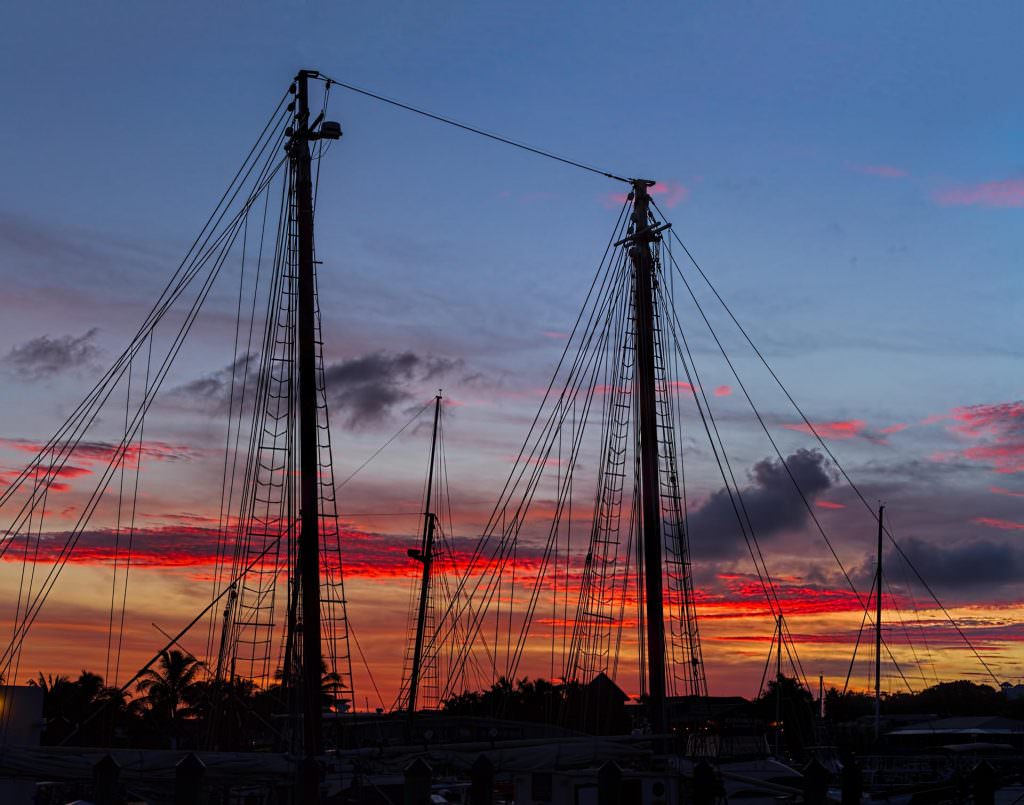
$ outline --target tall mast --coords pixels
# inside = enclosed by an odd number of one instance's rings
[[[639,453],[642,502],[642,530],[644,554],[645,606],[647,641],[648,689],[650,709],[649,718],[652,731],[659,735],[665,731],[665,663],[662,562],[662,535],[656,389],[654,295],[655,272],[651,244],[659,238],[649,220],[650,197],[647,190],[655,183],[648,180],[633,180],[632,243],[629,253],[634,269],[635,286],[634,309],[636,324],[636,369],[634,381],[638,409]]]
[[[775,732],[775,755],[777,759],[780,755],[780,741],[782,729],[782,661],[783,621],[781,611],[777,617],[776,675],[775,720],[776,725]]]
[[[320,700],[322,665],[320,610],[319,521],[318,469],[319,459],[316,374],[314,244],[310,141],[316,137],[310,130],[308,87],[308,78],[317,78],[318,72],[301,70],[295,80],[297,111],[289,151],[295,178],[295,194],[298,243],[298,290],[297,331],[299,404],[300,496],[300,531],[297,555],[296,581],[301,590],[302,624],[302,645],[300,687],[303,716],[303,755],[307,761],[320,755],[323,749]]]
[[[408,700],[408,716],[411,721],[415,714],[421,665],[433,553],[433,542],[436,517],[431,511],[432,490],[439,421],[442,399],[440,392],[436,397],[426,492],[423,531],[420,550],[410,549],[409,556],[422,562],[422,574],[412,668],[410,678]]]
[[[884,505],[880,505],[878,512],[877,556],[875,587],[876,591],[875,650],[875,697],[874,720],[875,738],[878,739],[880,735],[880,707],[881,685],[881,640],[882,618],[882,587],[883,581],[882,568],[884,527],[883,523],[884,511]]]

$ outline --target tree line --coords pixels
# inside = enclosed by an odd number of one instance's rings
[[[203,677],[204,665],[182,651],[163,651],[155,664],[138,678],[130,693],[106,684],[101,675],[83,669],[77,677],[40,673],[27,684],[42,690],[44,727],[41,738],[42,745],[63,745],[154,748],[207,748],[229,751],[251,750],[274,744],[284,726],[275,715],[287,711],[292,689],[278,675],[273,684],[261,688],[248,679],[217,680]],[[338,697],[339,680],[337,674],[324,672],[321,684],[321,701],[324,711],[344,711],[349,701]]]

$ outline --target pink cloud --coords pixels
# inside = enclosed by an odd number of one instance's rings
[[[993,528],[1004,530],[1024,530],[1024,523],[1020,523],[1003,519],[987,517],[979,517],[973,519],[971,522]]]
[[[971,185],[954,186],[935,192],[932,197],[935,202],[943,206],[975,206],[1008,208],[1013,207],[1024,207],[1024,178],[997,180]]]
[[[876,176],[887,178],[905,178],[911,174],[908,170],[895,166],[883,164],[849,164],[850,169],[856,172]]]
[[[565,340],[569,338],[569,334],[565,332],[560,331],[546,330],[547,331],[542,331],[542,335],[546,338],[557,340]]]
[[[866,424],[863,420],[848,420],[844,421],[838,421],[811,423],[811,427],[806,423],[787,424],[783,426],[787,429],[810,434],[814,431],[823,438],[841,440],[850,439],[863,434]]]
[[[969,462],[988,465],[994,472],[1002,474],[1013,474],[1024,471],[1024,400],[1002,403],[955,407],[948,413],[929,416],[922,424],[934,424],[938,422],[947,422],[946,428],[951,433],[980,443],[954,451],[941,451],[931,457],[933,461],[950,461],[957,458]]]
[[[670,208],[674,207],[679,203],[688,200],[690,193],[689,189],[680,183],[673,181],[669,181],[664,183],[660,182],[656,183],[650,190],[651,195],[658,196],[664,196],[664,205]]]
[[[732,395],[732,388],[727,385],[721,385],[714,389],[714,395],[718,397],[723,397]]]
[[[658,199],[659,203],[669,208],[673,208],[690,197],[691,189],[674,180],[664,182],[656,182],[649,190],[650,194]],[[612,207],[621,205],[626,202],[628,193],[609,193],[604,197],[606,205]]]
[[[993,486],[988,490],[994,494],[1015,497],[1024,497],[1024,491],[1015,491],[999,486]]]
[[[890,426],[885,427],[880,430],[881,433],[886,434],[891,434],[900,432],[906,430],[910,425],[903,423],[898,423]]]

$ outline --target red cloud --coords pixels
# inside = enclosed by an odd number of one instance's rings
[[[815,502],[817,507],[825,509],[834,510],[845,509],[847,505],[825,500],[819,500]]]
[[[788,581],[776,579],[775,590],[784,613],[790,616],[863,611],[863,602],[852,590],[821,587],[804,583],[799,579]],[[701,617],[709,619],[726,619],[769,614],[763,588],[755,576],[724,573],[717,577],[726,584],[727,592],[720,594],[711,593],[698,603]],[[905,606],[906,602],[890,602],[886,606],[891,606],[895,603]]]
[[[1024,530],[1024,523],[1020,523],[1012,521],[988,517],[973,518],[972,522],[982,525],[1003,530]]]
[[[721,385],[716,387],[714,391],[714,395],[718,397],[723,397],[732,395],[732,388],[727,385]]]
[[[850,169],[860,173],[872,175],[887,178],[904,178],[910,175],[909,171],[905,169],[890,165],[880,164],[850,164]]]
[[[879,431],[883,434],[891,434],[900,432],[905,430],[910,426],[904,423],[898,423],[883,428]]]
[[[943,206],[959,206],[1010,207],[1024,207],[1024,179],[1016,178],[1012,179],[998,180],[971,185],[954,186],[934,193],[932,197],[934,201]]]
[[[136,467],[140,455],[146,460],[171,461],[185,461],[196,457],[197,451],[189,446],[148,439],[141,446],[136,442],[126,446],[124,453],[124,459],[127,466]],[[119,453],[119,445],[111,442],[94,442],[82,441],[75,446],[72,453],[78,460],[87,463],[108,463]],[[0,439],[0,446],[35,455],[39,453],[46,447],[43,443],[22,439]],[[54,449],[58,451],[65,451],[70,445],[58,442]]]
[[[811,427],[806,423],[787,424],[783,426],[787,429],[810,434],[814,431],[823,438],[827,438],[839,440],[850,439],[863,434],[866,424],[863,420],[847,420],[845,421],[838,421],[811,423]]]

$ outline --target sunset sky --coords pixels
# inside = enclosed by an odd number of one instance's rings
[[[622,175],[654,177],[662,210],[872,506],[884,501],[894,535],[999,679],[1021,682],[1024,556],[1024,237],[1024,106],[1019,104],[1024,7],[1016,3],[871,3],[845,7],[812,3],[590,3],[584,11],[551,3],[334,4],[290,0],[278,3],[19,4],[8,9],[0,39],[4,181],[0,185],[0,478],[13,478],[130,338],[298,68],[307,67]],[[615,223],[621,185],[412,116],[336,87],[329,108],[346,133],[320,163],[317,251],[337,477],[348,477],[442,387],[447,400],[445,433],[455,535],[468,546],[487,520],[544,392]],[[219,396],[232,361],[238,272],[228,266],[148,418],[121,682],[165,641],[158,629],[175,632],[209,601],[226,422]],[[813,524],[799,507],[737,382],[690,307],[681,310],[735,469],[760,522],[761,542],[806,672],[841,687],[863,613]],[[400,678],[409,591],[418,568],[404,553],[414,546],[429,436],[424,418],[340,491],[350,618],[386,707]],[[711,692],[756,694],[773,628],[742,539],[720,523],[721,484],[697,420],[686,419],[696,597]],[[866,595],[873,567],[874,522],[835,467],[813,450],[817,444],[719,307],[707,311],[784,456],[803,456],[807,495],[859,591]],[[16,681],[39,672],[105,671],[111,589],[109,540],[97,533],[84,538],[27,642]],[[912,686],[961,677],[992,681],[955,630],[893,554],[890,644]],[[97,425],[93,452],[81,451],[51,491],[46,524],[58,532],[91,491],[118,417],[116,405]],[[9,623],[23,576],[22,555],[0,562],[0,604]],[[521,671],[547,675],[550,622],[541,624]],[[365,664],[353,663],[359,703],[379,704]],[[208,638],[203,629],[182,643],[198,653]],[[867,653],[853,683],[867,686]],[[888,662],[886,687],[904,687]]]

